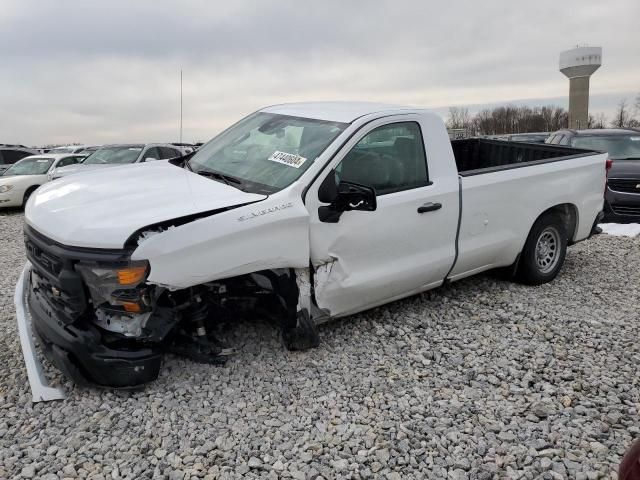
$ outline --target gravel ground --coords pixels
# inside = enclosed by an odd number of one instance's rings
[[[230,333],[241,351],[223,367],[205,366],[168,355],[158,381],[138,392],[116,392],[74,387],[49,368],[54,379],[69,391],[66,401],[32,404],[18,341],[12,301],[14,285],[24,260],[20,212],[0,213],[0,251],[3,273],[0,284],[0,393],[0,478],[295,478],[435,478],[448,479],[483,478],[617,478],[615,470],[630,441],[639,436],[638,410],[640,406],[638,329],[640,288],[640,238],[621,238],[602,235],[571,248],[563,271],[555,283],[533,288],[509,283],[488,275],[477,277],[321,327],[321,346],[313,351],[292,354],[281,346],[277,332],[266,324],[240,324]]]

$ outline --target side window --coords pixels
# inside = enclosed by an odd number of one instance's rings
[[[560,145],[569,145],[569,137],[570,136],[566,135],[562,137],[562,139],[557,143]]]
[[[142,161],[146,161],[146,159],[150,158],[155,160],[159,160],[161,157],[160,152],[158,147],[152,147],[147,149],[144,153],[142,157]]]
[[[68,158],[64,158],[58,162],[57,167],[57,168],[66,166],[76,164],[78,161],[76,157],[66,157]]]
[[[32,153],[19,150],[5,150],[3,153],[3,162],[6,164],[13,164],[19,160],[27,156],[33,155]]]
[[[169,159],[178,157],[183,155],[181,152],[175,149],[168,147],[159,147],[161,155],[161,159]]]
[[[559,144],[564,137],[564,135],[556,135],[552,141],[551,143],[554,144]]]
[[[376,190],[377,196],[427,185],[428,185],[428,175],[425,151],[420,128],[416,122],[405,122],[385,125],[377,128],[365,135],[342,160],[336,169],[340,180],[364,185],[372,187]]]

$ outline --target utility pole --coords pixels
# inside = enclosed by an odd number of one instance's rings
[[[180,71],[180,123],[179,142],[182,143],[183,120],[183,77],[182,68]]]

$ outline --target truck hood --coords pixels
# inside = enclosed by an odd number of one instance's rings
[[[638,159],[622,160],[618,159],[614,159],[610,170],[608,176],[610,178],[633,178],[637,179],[640,178],[640,158]]]
[[[111,168],[99,175],[74,175],[51,182],[41,187],[30,197],[25,210],[25,219],[28,225],[44,235],[64,245],[95,248],[122,248],[131,234],[144,227],[172,219],[263,200],[268,196],[245,192],[162,161]]]
[[[85,172],[89,172],[98,170],[102,170],[106,168],[121,167],[126,165],[118,164],[90,164],[86,165],[82,164],[75,165],[71,165],[63,167],[57,168],[53,171],[53,178],[59,178],[64,177],[72,174]]]

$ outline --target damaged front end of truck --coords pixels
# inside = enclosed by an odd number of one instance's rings
[[[242,318],[271,320],[282,332],[284,345],[291,350],[301,350],[318,345],[317,329],[311,318],[312,292],[309,275],[308,214],[296,190],[283,197],[215,209],[154,223],[128,232],[122,227],[118,238],[122,248],[97,248],[64,244],[39,231],[33,224],[44,223],[28,210],[24,234],[28,262],[16,289],[16,307],[24,356],[35,401],[60,398],[61,392],[49,388],[38,362],[29,326],[50,362],[76,383],[111,388],[135,388],[157,379],[165,353],[174,353],[202,363],[222,364],[235,350],[223,340],[223,326]],[[75,236],[86,237],[91,233],[79,232]]]
[[[128,388],[141,386],[157,378],[163,355],[168,352],[184,356],[201,363],[220,364],[234,351],[232,346],[226,345],[219,334],[222,325],[238,318],[271,318],[281,327],[285,345],[291,349],[303,349],[317,345],[318,338],[307,309],[300,307],[300,289],[296,277],[301,274],[294,269],[286,268],[265,270],[179,289],[148,283],[149,262],[131,260],[132,250],[113,250],[78,248],[60,245],[27,226],[24,231],[30,268],[25,269],[24,292],[31,322],[47,358],[68,377],[78,384],[115,388]]]
[[[17,286],[15,300],[22,345],[34,397],[59,394],[40,388],[44,385],[28,327],[32,325],[47,357],[74,382],[112,388],[133,388],[156,379],[164,354],[170,352],[209,364],[223,363],[234,349],[223,341],[219,328],[227,321],[247,317],[273,319],[281,329],[285,346],[298,350],[317,345],[311,275],[309,215],[302,198],[307,184],[297,180],[318,161],[350,124],[260,110],[233,125],[190,156],[168,161],[149,162],[109,169],[100,175],[78,174],[41,186],[25,207],[25,234],[28,263]]]

